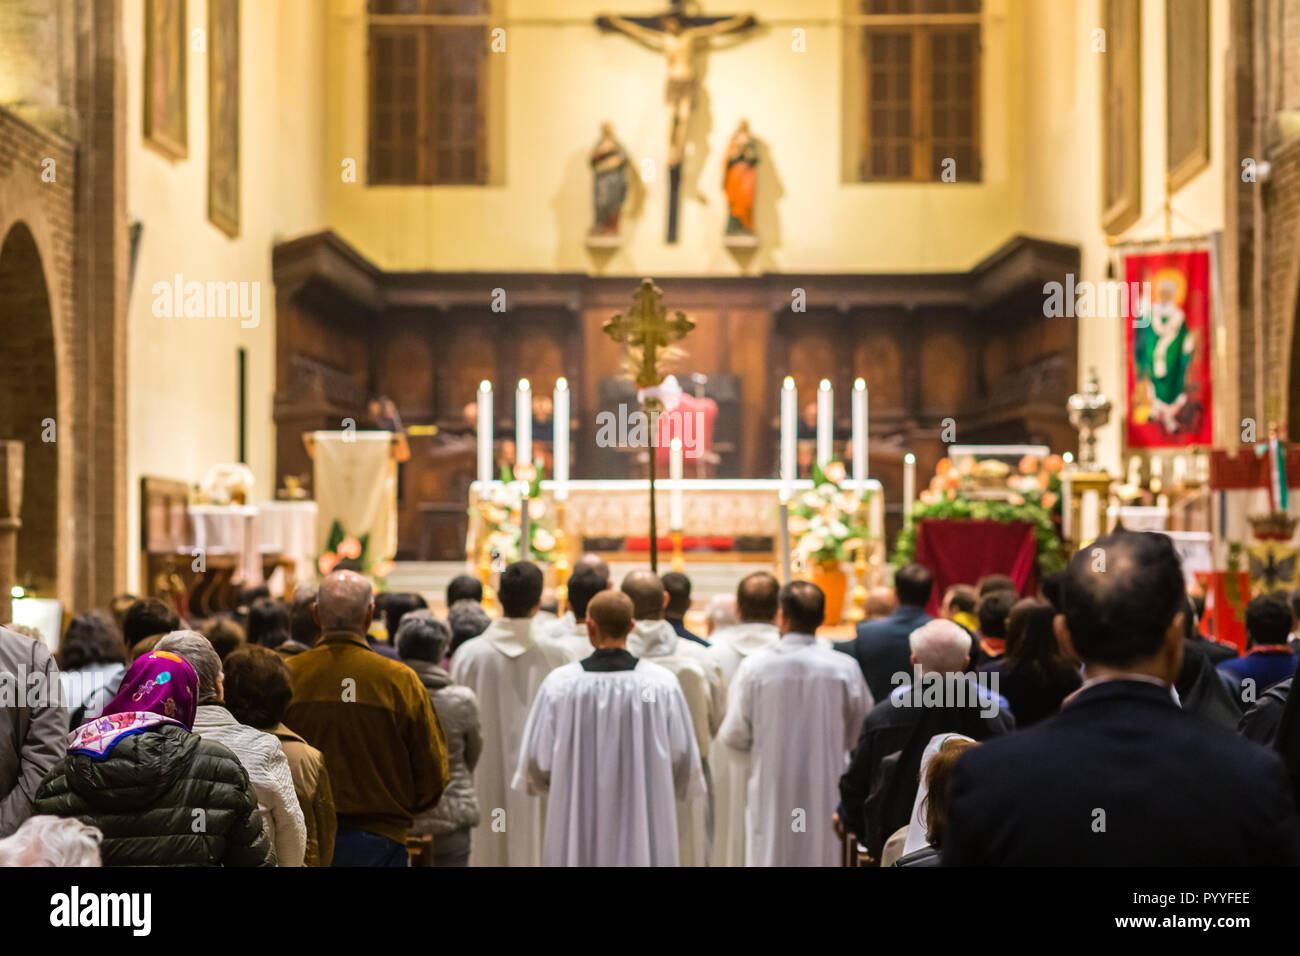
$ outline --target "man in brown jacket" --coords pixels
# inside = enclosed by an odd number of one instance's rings
[[[373,652],[364,638],[373,619],[374,601],[370,581],[353,571],[331,573],[320,586],[315,613],[323,635],[314,648],[286,660],[293,677],[294,694],[284,722],[325,755],[339,819],[332,866],[407,866],[405,840],[415,815],[437,804],[449,778],[446,744],[441,726],[420,680],[411,668]]]

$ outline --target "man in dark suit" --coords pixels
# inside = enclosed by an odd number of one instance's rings
[[[909,635],[932,619],[924,610],[929,601],[933,585],[932,574],[920,564],[909,564],[898,570],[895,576],[895,591],[898,601],[898,608],[886,617],[859,623],[854,639],[835,644],[835,649],[856,658],[875,702],[884,701],[895,685],[890,682],[896,673],[911,674]]]
[[[1170,539],[1161,534],[1122,532],[1101,537],[1075,555],[1068,570],[1055,629],[1062,646],[1083,661],[1085,682],[1057,715],[1026,730],[981,744],[959,758],[950,787],[947,828],[941,848],[944,865],[1055,865],[1214,866],[1300,863],[1296,812],[1285,768],[1274,753],[1187,714],[1176,702],[1172,687],[1181,667],[1186,604],[1182,571]]]

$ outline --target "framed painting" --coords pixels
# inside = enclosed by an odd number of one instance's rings
[[[187,116],[187,41],[185,0],[144,0],[144,78],[143,133],[145,141],[171,159],[183,159],[188,155]]]
[[[240,35],[239,0],[209,0],[209,103],[208,215],[212,223],[231,237],[238,236],[240,228],[241,171],[240,166]]]

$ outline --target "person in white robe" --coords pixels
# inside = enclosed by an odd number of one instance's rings
[[[781,638],[774,621],[777,614],[780,583],[768,572],[756,572],[743,578],[737,589],[735,605],[741,620],[734,625],[716,630],[710,635],[711,645],[706,651],[722,670],[725,690],[743,661],[751,655],[769,649]],[[713,785],[714,831],[710,864],[714,866],[745,866],[745,815],[747,786],[750,770],[749,752],[738,751],[715,739],[711,744],[708,756],[710,779]]]
[[[705,760],[707,789],[712,787],[706,773],[709,747],[721,724],[726,700],[721,668],[709,657],[705,646],[678,637],[671,623],[663,617],[668,596],[659,577],[651,572],[642,570],[628,573],[620,588],[633,602],[635,618],[627,649],[636,657],[653,661],[671,671],[677,678],[687,702],[701,758]],[[679,829],[681,837],[681,866],[708,866],[712,824],[711,795],[707,792],[679,807]]]
[[[747,657],[738,669],[730,689],[728,710],[718,737],[722,744],[751,753],[752,763],[747,796],[747,866],[834,866],[839,862],[840,846],[831,825],[839,797],[838,782],[873,700],[855,660],[825,646],[813,636],[824,619],[824,593],[808,581],[791,581],[780,590],[778,626],[782,636],[770,649]]]
[[[557,639],[564,643],[575,643],[575,638],[583,642],[579,647],[582,652],[581,657],[590,653],[583,617],[575,612],[572,592],[573,580],[588,572],[595,572],[602,583],[602,589],[610,586],[610,569],[607,561],[592,553],[586,553],[576,561],[566,589],[568,593],[564,613],[554,619],[545,621],[541,626],[540,635],[549,639]]]
[[[452,658],[451,677],[455,683],[469,687],[478,697],[483,747],[473,778],[480,808],[480,821],[472,838],[470,866],[536,866],[541,864],[545,802],[509,787],[517,763],[524,724],[538,689],[549,672],[575,659],[572,653],[549,641],[538,641],[531,632],[531,620],[541,600],[543,572],[530,562],[515,562],[502,571],[498,590],[504,616],[491,624],[482,634],[463,643]]]
[[[525,726],[513,788],[532,794],[548,794],[543,863],[548,866],[675,866],[680,863],[676,803],[704,792],[703,770],[686,700],[673,673],[654,663],[634,657],[627,651],[627,636],[632,626],[632,602],[624,594],[601,590],[584,610],[592,654],[552,671],[541,685]]]
[[[608,581],[600,576],[592,567],[581,567],[567,581],[567,612],[556,622],[559,626],[548,629],[546,638],[572,652],[580,660],[590,655],[593,649],[589,639],[586,623],[587,608],[591,599],[608,587]]]

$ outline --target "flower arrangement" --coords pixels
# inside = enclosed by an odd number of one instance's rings
[[[346,534],[340,522],[336,519],[331,526],[325,550],[318,558],[317,567],[322,576],[328,576],[342,560],[358,562],[361,572],[375,579],[385,579],[395,567],[395,563],[389,559],[377,560],[372,561],[369,551],[369,533],[356,537]]]
[[[541,470],[532,464],[522,464],[509,468],[502,466],[501,482],[493,485],[489,498],[481,507],[485,524],[484,532],[489,549],[495,557],[508,563],[519,559],[520,553],[522,507],[529,508],[530,555],[534,559],[545,563],[553,560],[557,546],[557,538],[546,503],[540,498]]]
[[[891,564],[901,566],[911,561],[915,551],[917,522],[929,519],[995,520],[1002,523],[1025,522],[1034,527],[1037,544],[1037,561],[1040,573],[1046,575],[1065,569],[1066,561],[1057,527],[1061,507],[1060,474],[1065,464],[1058,454],[1039,459],[1035,456],[1024,456],[1015,470],[1002,461],[967,458],[955,464],[948,458],[940,459],[928,489],[921,493],[910,522],[899,534]]]
[[[789,503],[789,530],[793,540],[793,549],[807,563],[833,563],[852,559],[854,552],[870,539],[870,532],[865,520],[865,507],[869,500],[870,491],[864,499],[856,489],[842,487],[846,473],[842,462],[832,460],[823,468],[814,463],[812,470],[813,487]]]

